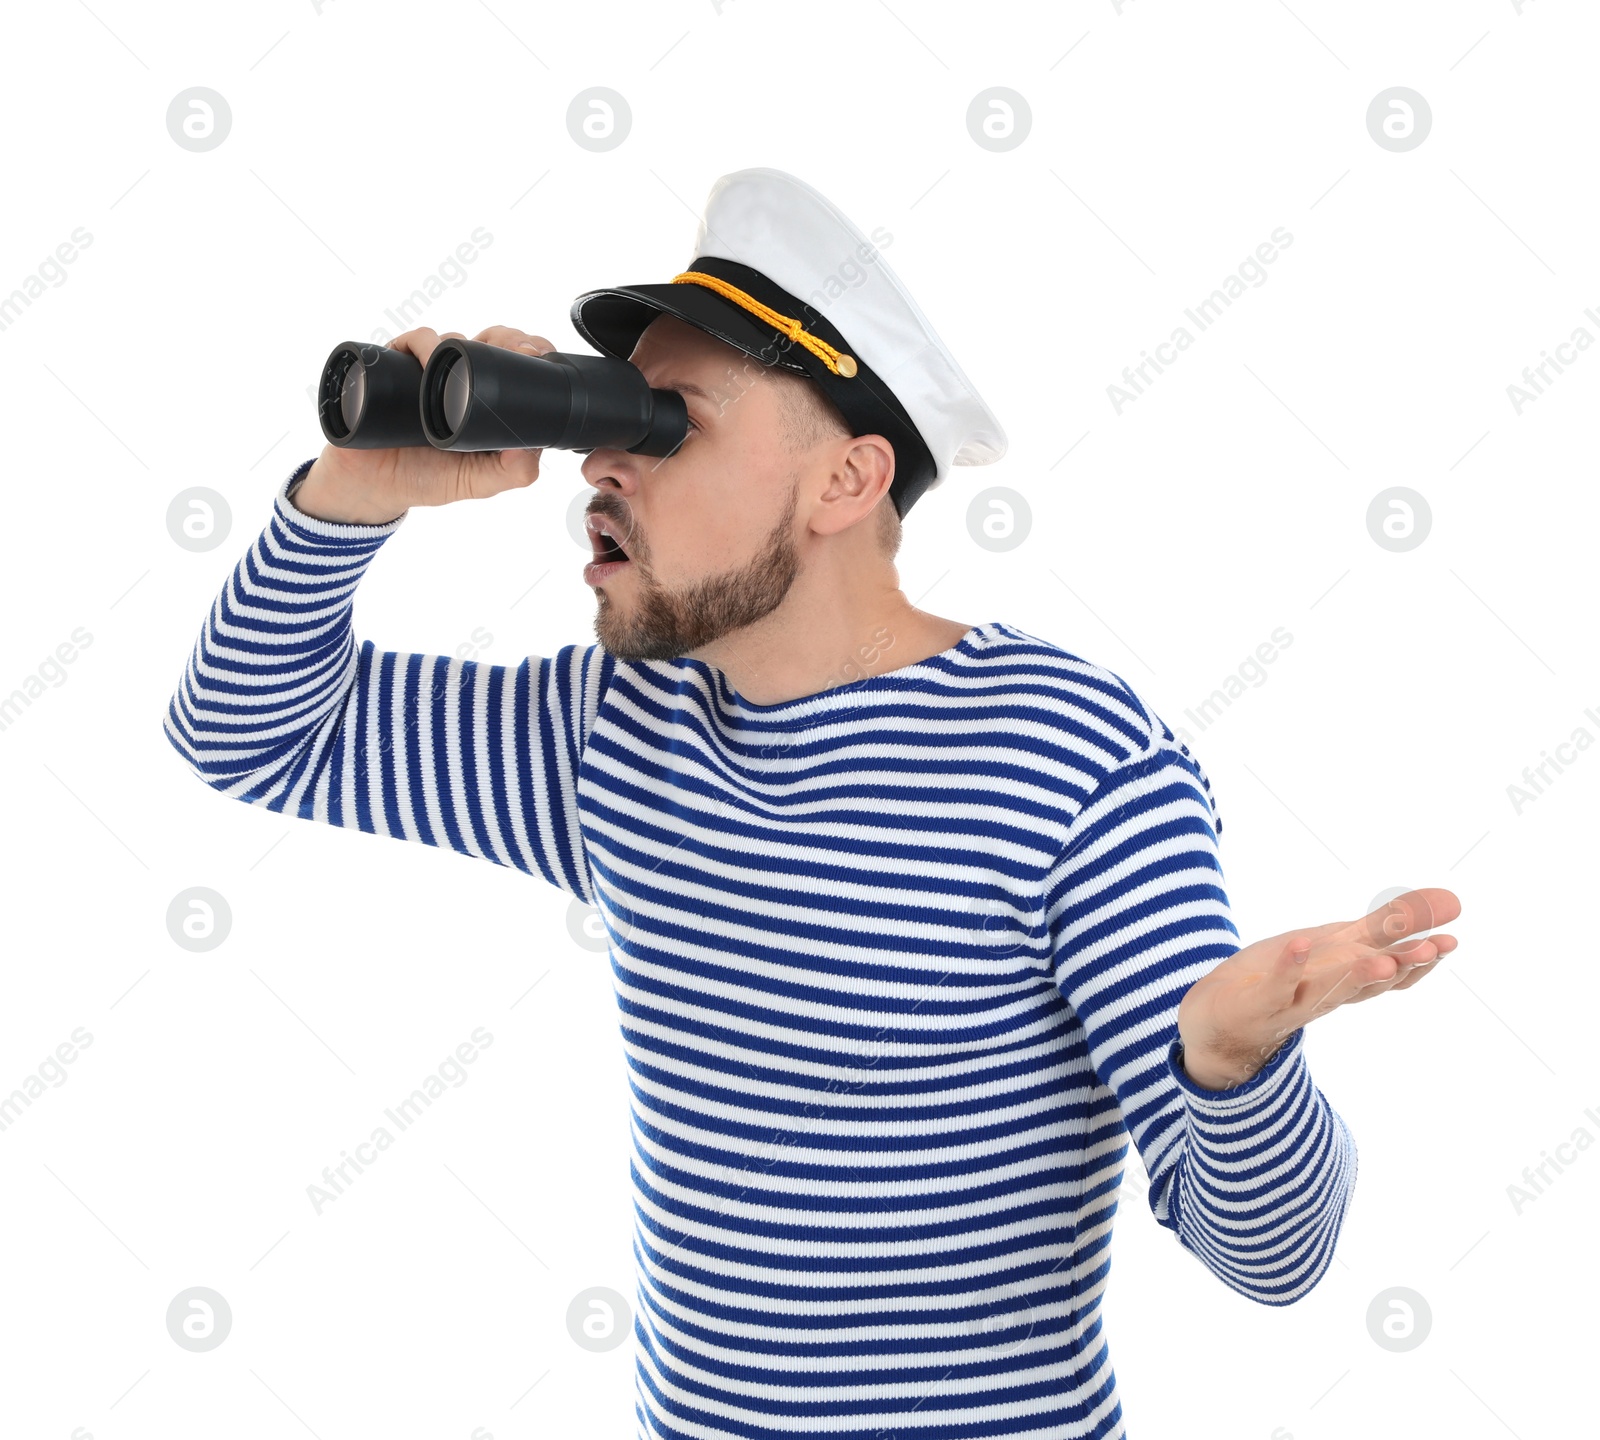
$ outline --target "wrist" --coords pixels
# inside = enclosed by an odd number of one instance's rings
[[[316,459],[304,476],[289,488],[286,497],[295,508],[310,518],[337,524],[366,525],[383,525],[391,523],[405,513],[395,514],[393,504],[374,503],[361,497],[352,481],[345,477],[324,454]]]
[[[1251,1073],[1231,1072],[1192,1058],[1186,1051],[1180,1051],[1178,1059],[1185,1075],[1201,1089],[1216,1091],[1232,1089],[1251,1078]]]
[[[1216,1091],[1232,1089],[1244,1084],[1260,1072],[1284,1044],[1287,1037],[1280,1036],[1271,1043],[1251,1050],[1246,1054],[1224,1054],[1203,1049],[1193,1050],[1186,1044],[1180,1043],[1177,1060],[1184,1074],[1201,1089]]]

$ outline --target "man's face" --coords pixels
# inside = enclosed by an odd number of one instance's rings
[[[595,533],[600,519],[608,523],[628,556],[626,563],[585,571],[598,599],[594,633],[607,651],[624,659],[664,659],[686,654],[765,617],[782,603],[800,570],[795,517],[802,457],[790,453],[783,438],[778,384],[760,362],[673,316],[660,316],[644,330],[630,358],[653,387],[683,392],[689,419],[689,434],[671,457],[651,457],[598,448],[585,457],[581,472],[596,492],[586,512],[597,559],[608,548],[604,537]]]

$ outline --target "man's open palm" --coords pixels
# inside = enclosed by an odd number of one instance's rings
[[[1409,988],[1427,975],[1432,962],[1456,948],[1457,940],[1449,934],[1419,935],[1460,915],[1459,898],[1441,887],[1411,890],[1360,919],[1300,928],[1244,946],[1190,988],[1179,1006],[1179,1029],[1183,1042],[1185,1071],[1201,1085],[1218,1089],[1241,1083],[1255,1073],[1296,1029],[1340,1006],[1366,1000],[1387,991]]]

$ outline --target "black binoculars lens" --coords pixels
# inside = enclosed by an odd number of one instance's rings
[[[352,363],[346,368],[340,395],[340,414],[346,429],[352,431],[357,428],[365,399],[365,367],[358,363]]]
[[[450,364],[445,381],[442,403],[444,428],[452,434],[459,430],[467,412],[470,395],[467,367],[458,361]]]
[[[346,342],[333,349],[324,366],[319,399],[319,418],[324,435],[332,444],[346,448],[371,449],[428,445],[416,404],[423,372],[422,364],[411,354],[370,343]]]
[[[421,392],[419,397],[425,433],[430,444],[440,448],[449,448],[460,436],[473,398],[472,370],[469,360],[461,350],[446,347],[448,342],[441,342],[424,371]]]
[[[412,354],[371,343],[346,342],[335,348],[324,365],[318,412],[324,435],[335,446],[364,449],[419,446],[455,451],[558,448],[584,452],[607,446],[651,456],[669,456],[681,445],[688,431],[687,406],[678,391],[651,388],[639,368],[615,357],[552,352],[534,355],[474,341],[446,338],[436,343],[425,368]]]

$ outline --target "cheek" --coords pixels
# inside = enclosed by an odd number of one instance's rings
[[[751,410],[724,418],[734,421],[702,446],[691,467],[673,478],[673,483],[661,490],[661,513],[649,529],[652,569],[665,584],[682,583],[748,561],[765,539],[789,490],[790,470],[781,465],[762,426],[762,416]]]
[[[657,517],[649,531],[649,563],[656,580],[669,586],[689,583],[717,566],[719,554],[724,553],[727,542],[723,529],[727,518],[724,507],[700,497],[671,504],[670,512]]]
[[[752,524],[747,485],[717,485],[697,482],[693,490],[671,501],[670,513],[661,516],[650,530],[651,565],[664,578],[697,576],[724,567],[743,558],[751,543],[748,532]]]

